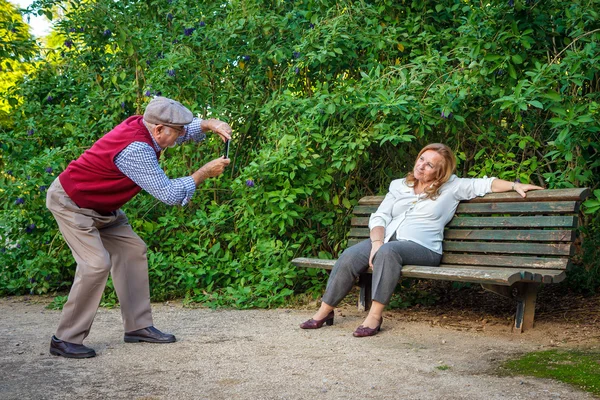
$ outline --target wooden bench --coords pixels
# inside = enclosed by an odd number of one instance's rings
[[[430,279],[477,283],[485,289],[506,297],[515,299],[517,303],[514,332],[522,332],[533,327],[537,291],[541,283],[558,283],[564,280],[571,263],[578,224],[578,215],[580,204],[590,194],[587,188],[530,191],[524,199],[515,192],[495,193],[460,203],[454,217],[445,228],[443,247],[443,258],[439,267],[404,265],[401,276],[409,278]],[[354,207],[348,239],[348,247],[369,238],[368,220],[371,213],[376,211],[384,196],[369,196],[360,199],[359,204]],[[360,292],[359,309],[368,310],[371,302],[371,270],[359,277]],[[291,262],[298,267],[332,269],[335,260],[296,258]]]

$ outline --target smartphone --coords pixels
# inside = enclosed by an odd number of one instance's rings
[[[230,140],[226,140],[225,142],[224,151],[224,156],[225,158],[229,158],[229,150]]]

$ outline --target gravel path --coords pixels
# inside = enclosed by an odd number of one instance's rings
[[[551,343],[543,326],[521,335],[514,335],[504,326],[465,330],[450,329],[424,321],[409,321],[392,312],[386,313],[381,333],[375,337],[359,339],[352,337],[352,332],[365,316],[349,307],[336,310],[335,325],[317,330],[305,331],[298,328],[298,324],[312,315],[312,310],[214,310],[185,308],[178,304],[153,304],[155,324],[159,329],[176,334],[178,342],[166,345],[124,343],[119,309],[100,309],[85,344],[96,349],[98,356],[92,359],[74,360],[51,356],[48,352],[49,340],[58,322],[59,312],[44,309],[43,301],[19,298],[0,299],[0,332],[3,342],[0,352],[0,399],[350,399],[591,399],[595,397],[558,382],[525,377],[498,376],[495,372],[500,362],[515,354],[547,348]]]

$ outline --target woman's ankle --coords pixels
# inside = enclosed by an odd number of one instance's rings
[[[319,310],[314,314],[313,319],[318,320],[320,320],[326,318],[334,309],[334,307],[322,303],[322,304]]]

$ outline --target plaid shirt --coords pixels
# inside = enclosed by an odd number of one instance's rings
[[[169,205],[184,205],[188,203],[195,192],[196,186],[192,176],[188,176],[175,179],[169,179],[160,166],[155,152],[162,150],[151,135],[154,146],[154,149],[144,142],[133,142],[124,149],[115,157],[114,162],[118,169],[144,190],[159,200]],[[180,144],[191,139],[198,143],[207,137],[200,127],[201,119],[195,117],[192,122],[185,127],[185,135],[177,139],[176,144]]]

